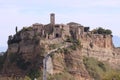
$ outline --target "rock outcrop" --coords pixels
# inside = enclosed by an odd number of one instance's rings
[[[20,76],[24,77],[30,73],[30,71],[38,70],[42,72],[43,72],[43,60],[45,55],[51,50],[56,48],[60,48],[62,46],[68,45],[70,44],[71,46],[62,49],[58,49],[54,54],[50,56],[47,62],[47,70],[49,74],[50,78],[54,78],[56,74],[57,75],[62,75],[69,77],[65,80],[75,79],[76,80],[90,80],[92,79],[85,67],[83,63],[83,56],[93,57],[99,60],[100,61],[108,62],[113,68],[119,68],[120,58],[120,53],[119,55],[120,50],[119,48],[115,48],[112,42],[112,36],[107,34],[95,34],[91,32],[93,31],[89,31],[89,27],[85,27],[77,23],[72,22],[66,25],[60,24],[53,24],[51,21],[51,24],[45,25],[36,23],[31,26],[27,28],[24,28],[18,32],[16,30],[16,34],[13,36],[9,36],[8,43],[7,57],[3,66],[3,71],[1,72],[7,76]],[[39,76],[42,77],[42,76],[43,75]]]
[[[115,48],[112,42],[112,36],[110,35],[94,35],[86,34],[83,39],[81,39],[83,47],[82,50],[82,55],[84,56],[93,57],[99,60],[100,61],[107,62],[114,68],[119,68],[120,65],[118,65],[120,62],[119,56],[120,58],[119,53],[120,49],[119,48]]]

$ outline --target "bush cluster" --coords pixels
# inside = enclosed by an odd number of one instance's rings
[[[104,29],[101,27],[97,28],[99,29],[94,29],[93,32],[95,34],[102,34],[111,35],[112,33],[112,31],[108,29]]]
[[[40,73],[41,75],[39,68],[34,65],[34,67],[32,67],[32,63],[28,61],[25,61],[20,54],[15,53],[11,53],[9,56],[9,61],[10,59],[11,64],[14,63],[16,63],[17,67],[21,69],[22,70],[26,70],[27,72],[27,76],[31,78],[31,80],[35,80],[33,79],[36,78],[40,77]],[[32,68],[29,67],[30,65],[31,67]],[[36,63],[37,65],[37,62]]]
[[[22,27],[24,28],[20,31],[32,31],[34,29],[31,27]]]
[[[36,78],[40,77],[41,74],[39,70],[35,68],[31,69],[30,69],[27,75],[32,79],[30,80],[34,80],[34,78]]]
[[[30,62],[26,62],[22,57],[20,54],[14,53],[10,53],[9,58],[10,62],[12,63],[16,63],[17,67],[18,67],[23,70],[26,70],[28,67],[29,66],[32,64]]]
[[[3,56],[2,54],[0,57],[0,72],[3,68],[3,65],[7,56],[7,54],[5,52]]]

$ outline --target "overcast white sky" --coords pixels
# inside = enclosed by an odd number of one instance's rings
[[[90,26],[91,28],[92,29],[98,27],[102,27],[110,29],[113,31],[113,35],[115,35],[120,36],[120,21],[120,0],[0,0],[0,39],[0,47],[8,46],[7,45],[8,34],[9,35],[13,35],[15,32],[15,26],[18,26],[19,31],[23,26],[29,26],[36,22],[45,24],[49,23],[49,14],[51,13],[55,13],[56,15],[56,23],[65,23],[65,24],[72,21],[75,22],[77,22],[85,26]]]

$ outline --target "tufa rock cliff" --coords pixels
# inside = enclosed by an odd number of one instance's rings
[[[67,24],[54,24],[54,20],[52,20],[50,24],[45,25],[37,23],[29,27],[25,27],[21,30],[20,31],[16,31],[16,34],[12,36],[9,36],[8,43],[8,48],[6,54],[5,63],[4,61],[2,72],[1,70],[1,75],[4,76],[11,77],[9,76],[22,77],[28,76],[32,79],[37,78],[40,80],[42,80],[43,75],[43,60],[46,55],[48,55],[47,53],[54,49],[58,48],[52,55],[50,55],[47,61],[47,67],[46,65],[47,72],[47,76],[48,80],[57,80],[55,79],[64,80],[92,80],[94,77],[90,75],[90,74],[85,65],[83,60],[85,55],[87,57],[92,57],[96,58],[96,60],[109,63],[110,66],[115,69],[119,69],[119,62],[120,64],[119,53],[120,49],[114,47],[113,43],[112,42],[112,38],[111,34],[104,33],[96,33],[93,31],[89,31],[89,27],[85,27],[80,24],[72,22]],[[50,16],[54,18],[54,15]],[[67,46],[69,47],[64,47],[62,46]],[[61,47],[63,47],[63,48],[59,48]]]

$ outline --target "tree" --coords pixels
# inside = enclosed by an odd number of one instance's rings
[[[101,27],[99,27],[97,31],[99,35],[100,34],[104,34],[105,33],[105,29],[104,29]]]
[[[99,29],[95,29],[91,31],[95,34],[99,34],[110,35],[112,34],[112,31],[108,29],[104,29],[101,27],[97,28]]]
[[[108,29],[106,29],[105,32],[105,34],[110,35],[108,34],[112,34],[112,31]]]
[[[16,34],[18,31],[18,29],[16,25]]]
[[[28,75],[32,80],[34,80],[34,78],[38,78],[40,76],[40,72],[39,69],[32,68],[34,69],[29,70]]]

